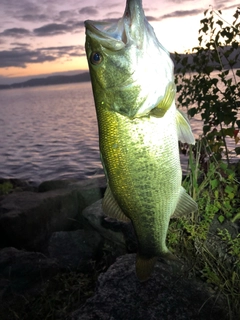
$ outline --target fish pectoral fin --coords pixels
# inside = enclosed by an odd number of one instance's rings
[[[159,118],[163,117],[166,112],[171,106],[175,98],[176,91],[176,87],[174,82],[170,82],[166,88],[164,97],[156,107],[150,111],[150,115],[154,117]]]
[[[143,282],[148,280],[152,272],[157,259],[157,257],[147,258],[140,256],[142,255],[137,254],[136,259],[136,275],[140,282]]]
[[[182,187],[181,187],[179,200],[178,202],[175,210],[171,217],[172,218],[181,216],[191,212],[195,212],[198,208],[197,204],[192,198],[189,194],[187,194],[185,189]]]
[[[108,216],[112,218],[126,222],[130,222],[130,220],[123,212],[119,206],[113,195],[109,186],[109,184],[106,189],[102,203],[102,208],[104,213]]]
[[[192,132],[189,121],[187,117],[184,113],[177,109],[176,112],[176,122],[177,126],[178,140],[182,142],[182,143],[195,144],[195,139]]]

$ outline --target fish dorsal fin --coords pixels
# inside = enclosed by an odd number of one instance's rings
[[[195,144],[195,139],[192,132],[189,121],[184,113],[177,109],[176,112],[176,122],[177,126],[178,140],[182,142],[182,143]]]
[[[130,222],[130,220],[122,211],[114,197],[109,186],[107,186],[102,203],[102,208],[104,213],[108,216],[112,218],[126,222]]]
[[[185,189],[182,187],[181,186],[179,199],[175,210],[171,217],[177,217],[188,214],[188,213],[196,211],[198,208],[197,204],[192,198],[189,194],[187,194]]]
[[[174,82],[170,82],[166,88],[164,97],[163,98],[160,102],[155,108],[151,110],[150,115],[155,117],[159,118],[163,117],[166,112],[171,106],[175,98],[176,90],[176,88]]]

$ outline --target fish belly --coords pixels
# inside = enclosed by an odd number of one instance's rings
[[[136,118],[132,120],[118,113],[106,110],[102,110],[98,114],[100,146],[101,155],[109,186],[115,199],[123,212],[132,221],[139,244],[139,254],[147,257],[151,257],[168,252],[165,242],[170,218],[176,207],[181,186],[181,171],[178,147],[178,141],[175,120],[175,106],[161,118],[149,117]]]

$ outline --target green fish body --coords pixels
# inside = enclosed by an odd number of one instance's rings
[[[194,144],[194,138],[187,118],[175,108],[175,91],[173,65],[168,53],[158,41],[152,28],[148,23],[145,17],[140,0],[127,0],[125,12],[122,18],[115,24],[100,22],[86,21],[86,50],[90,71],[99,129],[99,142],[102,161],[107,178],[108,186],[103,201],[103,211],[109,216],[125,221],[130,220],[133,224],[138,241],[138,251],[136,265],[136,272],[139,279],[143,281],[149,277],[157,256],[171,256],[166,244],[166,236],[171,215],[185,214],[196,210],[196,204],[181,186],[182,173],[180,163],[178,141]]]

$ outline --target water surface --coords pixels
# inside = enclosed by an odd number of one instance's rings
[[[27,180],[39,183],[46,180],[71,178],[82,179],[96,177],[104,173],[100,160],[98,142],[98,130],[94,104],[90,82],[82,83],[14,89],[0,91],[0,178],[15,178]],[[201,115],[197,115],[191,122],[192,129],[196,138],[202,133]],[[187,157],[180,155],[184,171],[187,165]],[[236,147],[232,138],[229,142],[229,147],[232,151]]]

